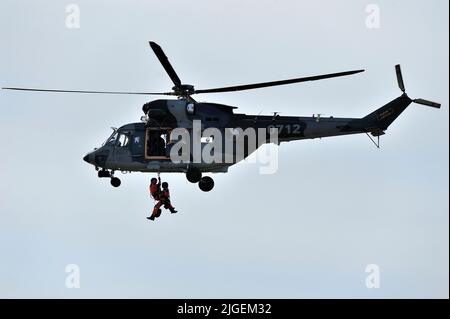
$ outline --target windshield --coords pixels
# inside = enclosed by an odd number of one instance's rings
[[[110,136],[102,145],[102,146],[106,145],[110,144],[108,145],[114,144],[115,141],[117,137],[117,132],[115,129],[112,134]]]

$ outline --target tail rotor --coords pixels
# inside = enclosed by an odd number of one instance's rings
[[[396,65],[395,67],[396,71],[398,85],[401,91],[406,95],[406,91],[403,78],[401,69],[400,65]],[[423,105],[435,108],[441,108],[441,104],[436,102],[431,101],[419,98],[420,99],[414,99],[411,101],[417,104]]]

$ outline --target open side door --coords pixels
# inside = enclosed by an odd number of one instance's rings
[[[170,135],[172,128],[166,127],[158,128],[160,127],[154,128],[150,127],[146,128],[145,135],[145,160],[170,160],[170,150],[168,147],[170,140]]]

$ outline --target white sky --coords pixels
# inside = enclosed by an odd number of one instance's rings
[[[310,298],[449,297],[449,146],[448,1],[277,1],[273,0],[189,1],[74,1],[81,8],[80,29],[65,28],[67,1],[0,1],[0,85],[76,89],[152,91],[168,91],[173,86],[147,44],[150,39],[162,46],[183,81],[201,88],[266,81],[362,68],[367,72],[347,78],[245,92],[199,96],[203,100],[239,106],[238,112],[254,114],[277,111],[284,115],[326,115],[362,117],[401,94],[395,81],[394,64],[401,63],[409,96],[437,100],[444,105],[440,111],[413,104],[389,129],[378,151],[364,135],[281,144],[278,174],[261,176],[256,165],[237,164],[226,174],[214,175],[216,186],[208,195],[186,181],[183,175],[162,175],[171,185],[173,201],[180,213],[176,215],[165,214],[154,224],[145,219],[154,203],[148,199],[149,174],[123,175],[121,188],[113,189],[107,180],[99,180],[93,167],[82,161],[84,154],[100,144],[110,133],[110,127],[138,121],[146,97],[43,94],[0,91],[0,132],[3,142],[0,159],[0,297],[72,297],[207,298],[225,297],[244,298]],[[367,29],[365,7],[374,2],[381,9],[380,29]],[[366,265],[377,264],[381,272],[381,288],[366,289]],[[66,264],[79,265],[81,289],[66,289]]]

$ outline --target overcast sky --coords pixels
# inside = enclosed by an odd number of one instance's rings
[[[142,105],[152,97],[53,94],[0,91],[0,133],[3,141],[0,160],[0,298],[37,297],[239,298],[372,298],[449,297],[449,98],[448,1],[390,1],[277,1],[273,0],[185,1],[74,1],[80,10],[80,28],[66,27],[66,7],[71,1],[0,1],[0,85],[95,90],[166,91],[173,86],[148,45],[150,39],[162,46],[183,81],[203,88],[273,80],[363,68],[367,72],[349,77],[238,93],[211,94],[197,99],[239,106],[238,112],[254,114],[310,115],[314,113],[347,117],[362,117],[400,95],[393,66],[401,62],[408,95],[442,102],[441,111],[412,104],[389,129],[378,151],[364,134],[282,144],[279,149],[279,169],[275,175],[260,175],[257,165],[242,163],[230,168],[229,173],[213,175],[216,185],[211,193],[203,193],[182,174],[161,175],[171,186],[173,203],[180,212],[176,215],[163,214],[154,224],[145,219],[154,204],[148,197],[149,174],[119,174],[123,186],[114,190],[107,179],[98,179],[94,168],[81,160],[84,155],[107,139],[112,127],[140,120]],[[73,263],[80,269],[80,289],[67,289],[65,267]],[[365,268],[372,263],[380,269],[380,289],[367,289]],[[367,5],[376,4],[380,14],[379,29],[367,24]]]

